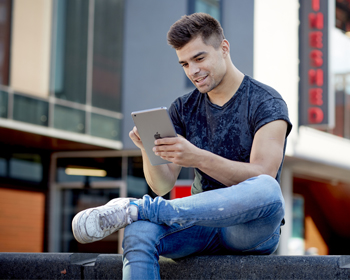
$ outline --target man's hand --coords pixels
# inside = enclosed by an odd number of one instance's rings
[[[136,146],[141,149],[143,161],[143,168],[146,180],[148,184],[156,194],[160,196],[164,195],[170,191],[174,186],[179,174],[181,170],[181,166],[172,163],[154,166],[151,165],[144,147],[137,129],[135,126],[132,131],[129,132],[129,136]],[[179,138],[178,136],[173,138]]]
[[[198,156],[201,150],[195,146],[179,134],[179,137],[173,137],[158,139],[154,142],[156,146],[153,149],[156,155],[157,155],[164,159],[183,167],[196,167],[198,160]]]
[[[137,129],[135,125],[133,128],[134,129],[129,132],[129,136],[136,146],[142,150],[144,150],[144,147],[140,137]]]

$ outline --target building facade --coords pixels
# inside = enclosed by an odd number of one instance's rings
[[[114,234],[102,241],[86,245],[77,244],[71,232],[71,220],[79,210],[102,204],[118,196],[142,197],[146,193],[153,195],[143,176],[141,155],[127,135],[133,126],[131,112],[154,107],[169,106],[176,97],[191,91],[193,87],[179,66],[175,51],[167,45],[166,36],[169,27],[183,15],[199,11],[209,13],[221,22],[230,45],[233,63],[244,73],[275,88],[287,102],[291,121],[294,126],[288,141],[281,186],[286,202],[286,224],[282,229],[282,236],[278,254],[349,254],[350,225],[345,216],[350,204],[350,100],[350,36],[350,2],[346,0],[286,0],[180,0],[172,1],[150,0],[0,0],[0,229],[0,250],[30,252],[119,252],[122,232]],[[176,190],[168,198],[186,194],[193,177],[193,169],[184,169],[180,174]]]

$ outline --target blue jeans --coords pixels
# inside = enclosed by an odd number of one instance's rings
[[[279,184],[273,177],[262,175],[247,180],[241,183],[230,187],[213,190],[201,193],[188,197],[171,200],[166,200],[161,197],[153,199],[147,195],[139,200],[139,214],[140,220],[128,225],[125,229],[123,244],[123,279],[160,279],[158,259],[160,255],[174,259],[192,255],[215,254],[272,254],[277,248],[280,235],[280,226],[284,216],[284,201]]]

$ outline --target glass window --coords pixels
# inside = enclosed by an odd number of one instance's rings
[[[216,19],[220,21],[220,0],[195,0],[195,12],[201,12],[209,14],[215,18]]]
[[[10,43],[11,21],[11,10],[12,0],[1,0],[0,3],[0,84],[4,85],[8,85],[9,81],[9,70],[10,50]]]
[[[57,1],[57,19],[55,58],[55,83],[54,85],[55,97],[79,103],[86,104],[87,64],[88,30],[88,15],[89,1],[83,0],[77,0],[71,1],[65,0]]]
[[[29,181],[40,183],[43,177],[43,168],[40,155],[34,154],[13,154],[10,159],[9,166],[9,175],[11,178]]]
[[[344,134],[346,138],[350,139],[350,70],[345,76],[345,82],[344,80],[345,88],[344,101],[345,105],[344,124]]]
[[[336,27],[345,32],[349,32],[348,34],[350,37],[350,1],[346,0],[336,0]]]
[[[0,91],[0,118],[7,118],[8,110],[8,93],[3,91]]]
[[[127,187],[128,197],[140,198],[144,195],[149,193],[148,186],[147,182],[146,182],[143,171],[143,166],[142,157],[129,157],[128,160],[128,166]]]
[[[69,1],[67,0],[57,1],[57,14],[55,56],[55,76],[54,89],[56,97],[83,104],[88,103],[96,107],[119,112],[121,111],[121,85],[123,32],[123,0],[114,0],[94,1],[94,6],[93,11],[89,5],[91,1],[81,0]],[[88,61],[92,59],[92,81],[88,75]],[[92,86],[91,101],[87,99],[87,84]],[[89,26],[93,21],[93,33],[89,34]],[[89,35],[93,40],[93,45],[89,44]],[[91,57],[89,50],[92,50]],[[95,17],[88,16],[93,14]]]
[[[344,102],[345,96],[343,80],[344,80],[342,76],[340,75],[336,75],[335,82],[335,126],[333,130],[333,134],[338,135],[336,136],[344,137],[344,108],[345,110]]]
[[[188,6],[189,14],[195,13],[197,12],[201,12],[209,14],[219,21],[221,21],[221,0],[189,0],[188,2]]]
[[[54,110],[54,127],[60,129],[78,133],[84,133],[85,131],[85,112],[81,110],[75,109],[72,108],[59,105],[55,105]]]
[[[6,177],[7,175],[7,160],[4,158],[0,158],[0,176],[2,177]]]
[[[349,57],[350,49],[350,2],[343,0],[336,0],[336,26],[331,29],[331,38],[330,43],[332,67],[331,71],[334,78],[335,104],[335,126],[330,132],[338,136],[350,139],[350,55]]]
[[[119,119],[114,118],[92,113],[91,116],[91,135],[108,139],[116,140],[120,140],[121,138],[120,132],[121,120]]]
[[[107,181],[120,180],[122,176],[122,157],[115,157],[111,158],[59,158],[57,161],[57,175],[56,182],[81,182],[85,183],[89,188],[89,183],[102,180]],[[88,169],[85,171],[94,170],[105,171],[101,176],[95,176],[92,174],[88,176],[86,175],[69,175],[73,173],[68,172],[67,168],[75,169]]]
[[[14,94],[13,118],[15,120],[33,124],[44,126],[48,126],[48,102],[28,97],[16,94]]]
[[[105,0],[103,1],[95,1],[94,34],[93,57],[93,69],[92,92],[92,104],[93,106],[109,110],[119,112],[121,111],[121,87],[122,57],[123,35],[123,0]]]
[[[294,195],[293,200],[293,209],[292,232],[292,236],[289,241],[288,248],[290,256],[291,255],[303,255],[305,250],[304,249],[304,199],[302,196]]]

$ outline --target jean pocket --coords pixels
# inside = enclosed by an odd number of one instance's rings
[[[246,250],[243,252],[244,254],[263,255],[269,255],[275,252],[277,248],[279,243],[280,235],[275,233],[270,237],[270,238],[251,249]]]

